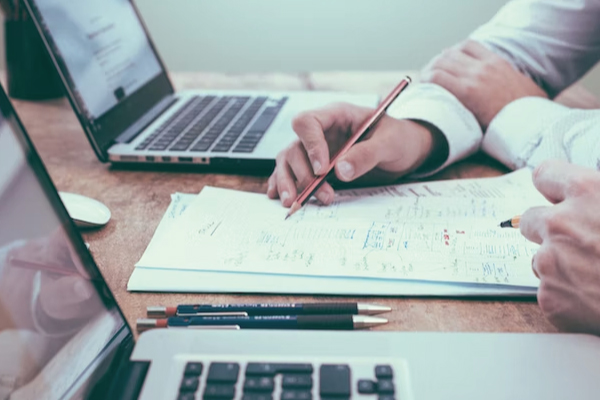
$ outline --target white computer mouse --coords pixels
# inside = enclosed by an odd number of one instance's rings
[[[58,192],[70,216],[78,227],[83,228],[96,228],[101,227],[107,224],[111,217],[111,212],[103,203],[91,198],[77,194],[64,192]]]

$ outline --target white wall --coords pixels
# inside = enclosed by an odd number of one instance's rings
[[[162,56],[170,70],[200,70],[234,72],[345,70],[374,70],[419,69],[434,55],[444,48],[464,39],[472,30],[489,19],[507,0],[136,0],[137,4],[148,26]],[[600,68],[596,68],[582,83],[600,97]]]
[[[136,0],[138,6],[168,67],[173,70],[205,70],[238,72],[251,71],[373,70],[410,69],[419,68],[438,51],[464,38],[469,32],[492,16],[506,0]]]
[[[173,71],[191,71],[254,72],[277,71],[290,72],[328,70],[377,70],[418,69],[443,48],[464,39],[474,28],[487,21],[507,0],[135,0],[161,54],[169,69]],[[583,81],[588,88],[600,96],[600,73],[598,69]],[[0,33],[0,47],[4,44]]]

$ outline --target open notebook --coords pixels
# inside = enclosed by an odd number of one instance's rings
[[[502,177],[420,183],[339,192],[334,205],[326,207],[311,203],[285,222],[286,210],[263,195],[208,187],[198,196],[177,195],[144,255],[137,265],[128,286],[129,290],[228,292],[260,292],[385,295],[533,295],[538,283],[530,268],[531,258],[537,246],[525,240],[517,230],[497,228],[498,222],[521,212],[531,206],[548,204],[533,186],[529,170],[522,170]]]

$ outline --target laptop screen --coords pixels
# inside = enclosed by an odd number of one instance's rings
[[[131,0],[29,0],[30,8],[67,87],[70,98],[81,120],[89,129],[96,139],[103,145],[117,133],[121,133],[170,91],[165,85],[166,74]],[[103,132],[103,127],[109,127],[110,131]]]
[[[31,146],[2,89],[0,89],[0,335],[0,399],[62,399],[94,372],[92,366],[98,363],[108,348],[117,344],[116,335],[122,336],[129,329],[79,235],[75,230],[39,158]]]

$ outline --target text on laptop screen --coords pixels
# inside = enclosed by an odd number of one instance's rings
[[[74,233],[53,189],[43,175],[36,174],[35,157],[20,139],[19,128],[13,118],[0,117],[0,399],[60,399],[91,370],[90,366],[124,326],[124,322],[114,302],[104,295],[105,286],[95,268],[90,267],[90,260],[81,241],[70,240],[69,232]]]
[[[51,39],[54,54],[59,57],[66,67],[71,90],[82,112],[90,120],[97,119],[154,78],[162,73],[162,67],[153,50],[133,6],[129,0],[32,0],[32,4],[42,28]]]

